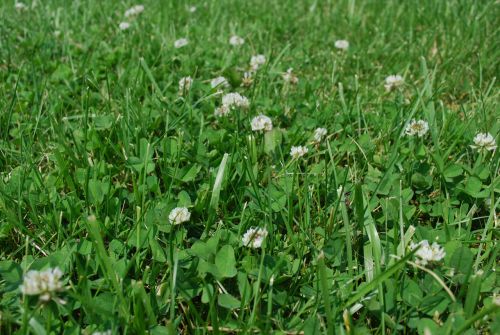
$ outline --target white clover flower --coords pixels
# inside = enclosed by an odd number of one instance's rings
[[[191,86],[192,86],[193,80],[190,76],[188,76],[180,79],[179,84],[179,89],[180,93],[182,93],[190,90]]]
[[[55,293],[63,290],[63,285],[61,281],[62,273],[60,269],[56,267],[57,268],[50,268],[46,270],[42,271],[30,270],[25,274],[23,279],[23,283],[20,287],[21,291],[24,295],[39,295],[39,299],[42,301],[48,301],[52,298]]]
[[[291,148],[290,155],[291,155],[293,159],[297,159],[304,156],[304,155],[308,153],[308,148],[304,146],[292,146]]]
[[[212,88],[221,87],[225,87],[225,88],[229,86],[229,84],[226,78],[222,76],[218,76],[220,77],[213,78],[210,83],[210,84]]]
[[[266,58],[264,55],[260,54],[258,55],[252,56],[250,62],[250,66],[253,71],[257,71],[260,67],[266,63]]]
[[[268,235],[268,231],[264,228],[255,228],[251,227],[251,228],[247,230],[242,239],[243,245],[248,247],[255,248],[259,248],[261,247],[264,240],[267,236]]]
[[[197,7],[195,6],[190,6],[188,9],[189,12],[191,13],[195,13],[197,11]]]
[[[124,16],[127,17],[134,16],[138,15],[144,11],[144,6],[142,5],[136,5],[126,10]]]
[[[184,38],[183,38],[176,40],[174,43],[174,47],[177,48],[181,48],[189,44],[189,43],[188,39]]]
[[[238,93],[229,93],[225,95],[224,95],[222,99],[222,104],[229,108],[237,107],[245,109],[249,107],[249,100],[245,97],[241,95]]]
[[[335,48],[340,49],[345,51],[346,50],[349,48],[349,42],[346,40],[336,40],[334,44]]]
[[[126,30],[130,28],[130,23],[126,22],[121,22],[119,25],[119,29],[123,31],[124,30]]]
[[[492,151],[496,150],[497,147],[495,139],[490,133],[479,133],[473,138],[474,145],[471,145],[471,148],[475,149],[479,151]]]
[[[327,135],[327,129],[323,128],[318,128],[314,131],[314,135],[313,137],[315,142],[319,142],[318,143],[322,141],[323,137]]]
[[[243,79],[242,78],[242,83],[241,85],[245,87],[250,87],[253,82],[252,73],[250,72],[244,72]]]
[[[297,84],[299,80],[298,77],[293,74],[293,68],[289,68],[286,72],[282,74],[283,79],[286,83],[293,84]]]
[[[428,122],[427,122],[423,120],[416,120],[414,119],[406,126],[405,131],[406,135],[413,136],[418,135],[416,136],[421,137],[423,136],[427,133],[429,129]]]
[[[28,9],[27,5],[21,2],[17,2],[17,0],[14,5],[15,9],[19,11],[27,10]]]
[[[386,76],[384,88],[385,86],[386,91],[390,91],[403,85],[404,81],[403,77],[399,75],[391,75],[387,77]]]
[[[242,38],[236,35],[232,35],[229,40],[229,44],[233,46],[239,46],[244,44],[245,42],[246,41]]]
[[[414,249],[420,248],[416,251],[415,255],[417,258],[415,262],[417,264],[424,266],[432,262],[437,262],[443,259],[446,254],[444,250],[437,242],[433,242],[431,246],[427,240],[423,240],[416,244],[412,242],[410,246],[411,250],[416,250]]]
[[[176,207],[171,211],[169,215],[169,219],[170,223],[176,225],[189,221],[191,214],[187,208],[185,207]]]
[[[230,112],[230,108],[224,105],[220,105],[222,106],[216,108],[214,112],[214,115],[217,117],[222,117],[227,116]]]
[[[253,131],[260,131],[264,130],[265,131],[270,131],[273,129],[272,120],[267,116],[263,115],[259,115],[259,116],[254,117],[251,122],[251,127]]]

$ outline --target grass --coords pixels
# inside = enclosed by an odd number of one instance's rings
[[[490,133],[497,139],[500,128],[498,83],[498,1],[261,0],[197,2],[144,0],[145,12],[127,20],[123,12],[136,3],[128,1],[34,1],[17,11],[12,0],[0,2],[0,334],[90,334],[109,330],[114,334],[367,334],[494,334],[500,327],[496,266],[498,261],[499,150],[478,152],[469,146],[477,133]],[[45,303],[36,296],[23,295],[19,288],[27,270],[62,269],[64,288]],[[228,117],[216,118],[213,113],[222,96],[209,86],[211,78],[226,76],[231,86],[225,92],[237,92],[249,98],[251,108],[233,110]],[[436,241],[446,250],[445,259],[422,266],[409,244],[423,240]],[[244,247],[242,237],[249,227],[267,228],[268,234],[261,248]],[[250,87],[240,86],[252,55],[264,54],[268,62],[254,74]],[[422,137],[405,136],[405,128],[412,118],[428,121],[429,131]],[[251,132],[250,120],[259,113],[271,117],[274,128],[269,132]],[[187,207],[191,214],[189,221],[177,226],[169,223],[168,216],[173,207]],[[395,73],[404,76],[404,85],[387,93],[383,79]],[[310,150],[303,158],[291,159],[289,148],[303,144]],[[316,127],[328,128],[328,136],[317,145],[311,142]],[[191,89],[179,95],[178,81],[188,75],[194,79]],[[286,84],[281,75],[290,67],[299,79],[297,85]],[[235,48],[227,42],[232,34],[243,36],[245,44]],[[333,47],[336,39],[347,39],[351,45],[346,52]],[[190,43],[176,50],[174,41],[185,36]],[[117,29],[122,20],[132,23],[128,30]]]

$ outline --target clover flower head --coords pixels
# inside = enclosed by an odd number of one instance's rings
[[[349,47],[349,42],[346,40],[336,40],[334,44],[335,48],[346,51]]]
[[[136,5],[126,10],[124,15],[125,17],[129,17],[138,15],[144,11],[144,6],[142,5]]]
[[[404,84],[404,80],[402,76],[398,75],[391,75],[387,77],[386,77],[384,86],[386,90],[386,91],[390,91],[403,85]]]
[[[242,80],[242,86],[247,87],[251,86],[253,82],[252,73],[250,72],[244,72],[244,74]]]
[[[245,42],[245,40],[241,37],[236,35],[232,35],[229,40],[229,44],[233,46],[239,46],[244,44]]]
[[[14,5],[15,9],[19,11],[27,10],[28,8],[29,7],[25,4],[21,2],[17,2],[17,0]]]
[[[250,227],[244,235],[242,239],[243,245],[248,247],[255,248],[260,248],[268,234],[268,231],[264,228],[258,228]]]
[[[224,105],[221,105],[215,109],[214,114],[217,117],[222,117],[227,116],[230,112],[230,108]]]
[[[290,155],[291,155],[293,159],[297,159],[301,157],[302,157],[308,153],[308,148],[304,146],[292,146],[291,148]]]
[[[186,207],[177,207],[173,209],[172,210],[169,215],[169,222],[172,224],[177,225],[190,220],[191,213],[189,211]]]
[[[61,270],[57,268],[50,268],[42,271],[32,270],[28,271],[24,276],[22,285],[20,286],[21,292],[25,295],[38,295],[40,300],[46,302],[50,300],[54,297],[55,293],[63,290],[63,286],[61,279],[63,274]]]
[[[185,92],[190,90],[191,86],[192,86],[193,80],[190,76],[188,76],[180,79],[179,84],[179,91],[181,94]]]
[[[272,120],[267,116],[261,114],[253,118],[251,122],[251,127],[253,131],[271,131],[273,128]]]
[[[444,250],[437,242],[433,242],[431,246],[427,240],[423,240],[418,243],[414,243],[412,242],[410,246],[411,250],[419,249],[415,252],[416,259],[415,263],[424,266],[429,263],[438,262],[442,260],[446,254]]]
[[[264,55],[260,54],[259,55],[255,55],[251,57],[250,64],[252,71],[257,71],[260,67],[266,63],[266,58]]]
[[[124,30],[126,30],[130,28],[130,23],[128,22],[121,22],[119,25],[119,29],[123,31]]]
[[[245,109],[249,107],[249,100],[245,97],[239,94],[240,93],[236,93],[232,92],[234,93],[229,93],[223,96],[222,100],[222,104],[228,107],[229,108],[237,107]]]
[[[181,38],[177,40],[174,43],[174,47],[177,48],[181,48],[188,45],[189,43],[188,39],[184,38]]]
[[[481,152],[484,151],[492,151],[496,150],[497,147],[495,139],[490,133],[479,133],[473,138],[474,145],[471,145],[471,148],[475,149]]]
[[[222,76],[218,76],[220,77],[213,78],[210,82],[210,84],[212,88],[221,87],[225,87],[225,88],[229,86],[229,84],[226,78]]]
[[[314,137],[314,142],[316,142],[318,143],[322,141],[323,137],[327,135],[327,129],[325,128],[317,128],[314,132],[313,139]]]
[[[406,135],[411,136],[415,136],[416,134],[419,138],[423,136],[428,132],[429,128],[428,122],[427,122],[423,120],[416,120],[414,119],[406,126],[405,131]]]

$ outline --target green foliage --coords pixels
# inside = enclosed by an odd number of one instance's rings
[[[26,1],[24,10],[12,0],[0,1],[0,334],[90,334],[110,330],[112,334],[400,334],[493,334],[500,329],[498,264],[499,152],[471,149],[476,133],[490,133],[497,139],[500,128],[498,109],[498,1],[251,0],[247,1],[144,1],[144,12],[125,18],[124,12],[137,3],[114,1]],[[23,295],[20,287],[29,270],[41,270],[61,268],[63,288],[44,301],[36,295]],[[250,99],[249,109],[235,108],[225,117],[213,116],[224,93],[237,92]],[[422,264],[412,245],[423,240],[440,244],[446,254],[443,259]],[[250,227],[265,228],[268,233],[260,249],[243,246],[242,237]],[[252,132],[251,119],[263,113],[273,121],[272,131]],[[405,134],[412,119],[428,121],[429,131],[421,137]],[[190,219],[174,226],[169,218],[172,209],[187,207]],[[268,61],[248,77],[250,57],[263,53]],[[386,76],[403,75],[405,84],[389,91],[384,88]],[[291,146],[307,146],[308,154],[295,160],[290,157]],[[231,86],[212,88],[209,80],[223,75]],[[192,88],[179,92],[179,79],[192,76]],[[246,39],[242,46],[230,46],[229,37],[236,34]],[[291,67],[299,82],[286,83],[283,75]],[[327,128],[327,135],[319,141],[313,140],[316,127]],[[335,40],[348,39],[349,50],[336,49]],[[175,49],[174,40],[188,38],[188,46]],[[119,23],[130,22],[130,29],[119,30]]]

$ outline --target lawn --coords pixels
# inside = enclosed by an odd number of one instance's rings
[[[284,334],[498,334],[500,327],[500,284],[496,271],[499,258],[500,159],[497,144],[499,137],[500,2],[491,0],[250,0],[184,1],[40,0],[0,1],[0,334]]]

